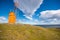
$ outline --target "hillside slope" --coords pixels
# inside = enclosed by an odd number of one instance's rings
[[[60,36],[56,33],[58,32],[56,32],[53,30],[52,30],[45,28],[39,27],[28,25],[16,24],[0,24],[0,40],[60,40]]]

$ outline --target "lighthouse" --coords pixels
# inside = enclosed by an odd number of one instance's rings
[[[16,22],[16,17],[14,12],[10,12],[9,14],[8,21],[9,24],[15,24]]]
[[[18,6],[18,2],[17,1],[14,5],[14,10],[13,8],[14,12],[10,12],[9,14],[8,21],[9,24],[15,24],[16,22],[16,18],[15,11],[17,10],[16,6]]]

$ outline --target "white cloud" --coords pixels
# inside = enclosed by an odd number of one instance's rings
[[[28,24],[35,25],[38,23],[38,20],[33,20],[21,19],[23,20],[19,19],[18,21],[18,18],[16,23]]]
[[[34,20],[30,17],[25,15],[24,16],[30,20]]]
[[[40,14],[40,18],[43,20],[41,21],[45,21],[41,23],[50,24],[60,24],[60,9],[58,10],[48,10],[40,12],[41,16]]]
[[[23,13],[24,11],[24,13],[28,19],[28,17],[32,17],[32,16],[37,9],[39,8],[43,1],[44,0],[14,0],[14,2],[17,8],[19,8]]]
[[[3,16],[0,16],[0,23],[7,23],[7,19]]]
[[[32,19],[28,17],[28,19],[31,19],[28,21],[27,22],[24,18],[24,22],[23,20],[17,21],[24,24],[28,24],[37,25],[42,25],[55,24],[60,24],[60,9],[58,10],[48,10],[40,12],[41,15],[39,16],[40,18],[40,20],[36,19]]]

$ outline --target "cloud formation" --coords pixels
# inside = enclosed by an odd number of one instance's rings
[[[40,12],[41,15],[40,16],[41,20],[42,18],[43,23],[52,24],[60,24],[60,9],[58,10],[48,10]]]
[[[15,6],[23,12],[26,16],[28,18],[32,17],[32,16],[37,9],[39,8],[43,1],[44,0],[14,0]]]
[[[22,21],[24,20],[18,21],[19,22],[25,24],[23,23],[27,24],[38,25],[42,25],[55,24],[60,24],[60,9],[58,10],[48,10],[40,12],[41,15],[39,16],[40,20],[36,19],[33,19],[29,18],[32,19],[27,22],[26,20]]]
[[[7,23],[7,19],[3,16],[1,16],[0,19],[0,23]]]
[[[28,24],[35,25],[37,24],[38,20],[30,20],[22,19],[24,20],[19,19],[19,21],[18,19],[16,23]]]

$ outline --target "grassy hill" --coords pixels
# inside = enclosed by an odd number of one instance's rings
[[[0,40],[60,40],[60,29],[52,28],[45,28],[39,27],[28,25],[16,24],[0,24]]]

